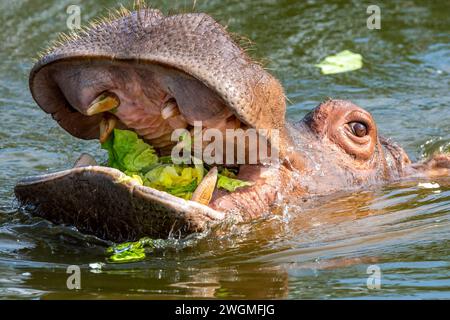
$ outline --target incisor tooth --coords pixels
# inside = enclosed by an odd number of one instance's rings
[[[72,167],[76,168],[80,167],[93,166],[97,165],[97,163],[94,157],[86,153],[83,153],[75,162],[74,166]]]
[[[105,93],[100,94],[90,105],[86,112],[87,115],[90,116],[103,112],[111,110],[118,107],[120,105],[120,101],[118,97],[113,93],[109,92],[105,92]]]
[[[104,143],[108,138],[115,127],[117,122],[117,118],[111,115],[107,115],[105,114],[101,121],[99,125],[100,129],[99,139],[100,143]]]
[[[168,101],[162,109],[161,112],[161,117],[165,120],[171,118],[180,114],[177,104],[173,101]]]
[[[203,179],[194,192],[192,196],[191,201],[195,201],[204,205],[208,205],[211,200],[214,191],[218,176],[218,172],[217,167],[213,167]]]

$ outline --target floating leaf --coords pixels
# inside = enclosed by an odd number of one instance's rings
[[[147,237],[145,237],[136,242],[127,242],[109,247],[106,251],[107,254],[110,255],[107,259],[108,262],[113,263],[124,263],[135,262],[144,260],[146,256],[145,247],[154,248],[153,240]]]
[[[351,71],[353,71],[361,68],[363,64],[362,61],[362,57],[360,54],[354,53],[348,50],[345,50],[335,55],[327,56],[321,63],[314,65],[317,67],[321,68],[321,72],[324,74],[333,74]]]

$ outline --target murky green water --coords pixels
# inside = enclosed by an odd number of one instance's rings
[[[0,298],[178,298],[182,297],[259,298],[450,298],[450,178],[439,179],[440,189],[419,189],[417,181],[402,182],[357,193],[336,195],[319,202],[314,208],[292,209],[273,219],[230,228],[222,235],[207,235],[201,238],[170,244],[150,255],[146,261],[127,265],[105,265],[101,271],[89,268],[90,263],[103,262],[105,243],[66,227],[56,226],[18,210],[12,191],[16,180],[25,176],[66,168],[84,151],[101,156],[97,143],[79,141],[69,136],[35,105],[30,96],[27,85],[28,73],[37,52],[60,31],[66,31],[66,7],[70,4],[81,4],[83,22],[102,13],[116,2],[67,0],[61,1],[0,1],[0,62]],[[413,158],[418,159],[438,148],[447,148],[450,144],[450,33],[450,4],[436,1],[375,2],[381,6],[382,30],[366,29],[366,5],[357,1],[329,4],[319,1],[212,1],[197,1],[197,10],[208,12],[234,31],[244,34],[256,43],[252,55],[267,59],[267,67],[283,81],[290,103],[288,117],[295,122],[327,96],[349,99],[373,112],[382,133],[399,141]],[[325,57],[346,49],[361,53],[364,58],[364,68],[358,71],[332,76],[322,76],[313,65]],[[74,292],[66,288],[66,267],[74,264],[82,266],[82,290]],[[381,273],[381,290],[369,290],[366,284],[369,265],[379,266]],[[178,10],[192,7],[192,2],[179,0],[171,7]],[[154,5],[167,11],[169,6],[155,0]]]

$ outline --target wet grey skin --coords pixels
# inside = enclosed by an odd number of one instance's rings
[[[56,223],[75,226],[82,232],[115,241],[135,240],[143,236],[162,238],[172,236],[183,237],[192,233],[204,231],[216,224],[226,221],[237,223],[272,214],[281,204],[346,189],[366,187],[407,176],[426,175],[448,175],[449,156],[441,155],[419,164],[412,164],[402,148],[389,140],[379,138],[375,122],[368,112],[348,101],[330,99],[322,103],[299,123],[290,125],[285,122],[285,96],[280,82],[246,55],[222,27],[209,16],[201,13],[166,16],[154,9],[141,9],[103,22],[63,41],[50,49],[32,68],[29,82],[31,93],[37,104],[71,135],[81,139],[103,139],[113,126],[132,130],[154,146],[161,155],[168,154],[173,146],[170,136],[174,129],[191,127],[195,121],[202,121],[205,128],[245,128],[268,129],[267,140],[273,142],[271,132],[279,132],[279,164],[240,165],[238,178],[253,181],[253,185],[231,193],[216,189],[209,204],[187,201],[157,190],[139,185],[117,170],[97,165],[90,156],[82,156],[72,169],[20,180],[15,188],[16,198],[34,214]],[[109,104],[97,104],[106,97]]]

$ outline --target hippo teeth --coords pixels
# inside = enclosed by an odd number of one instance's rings
[[[111,115],[109,115],[105,114],[102,119],[99,125],[100,130],[99,139],[100,143],[105,143],[108,138],[117,124],[117,118]]]
[[[216,184],[218,176],[218,172],[217,167],[213,167],[203,179],[194,192],[190,201],[194,201],[204,205],[208,205],[210,203]]]
[[[73,168],[83,167],[90,166],[96,166],[97,164],[97,163],[94,157],[89,154],[85,153],[84,153],[80,155],[80,156],[75,162],[73,166]]]
[[[100,95],[91,103],[86,111],[86,115],[90,116],[117,108],[120,104],[120,101],[118,97],[113,93],[109,92],[105,92]]]
[[[170,100],[168,101],[167,101],[161,111],[161,117],[165,120],[169,119],[180,114],[180,112],[177,105],[174,101]]]

